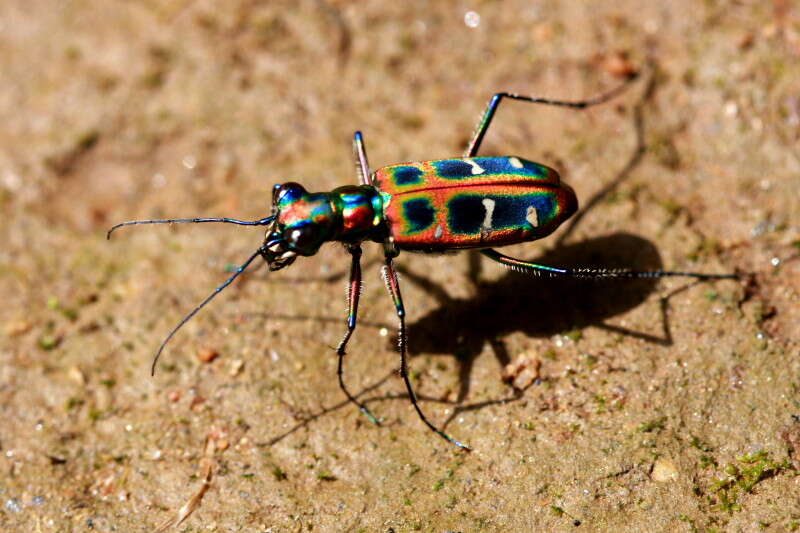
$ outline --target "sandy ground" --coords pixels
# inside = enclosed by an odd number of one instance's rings
[[[0,4],[0,240],[0,531],[155,531],[195,495],[196,510],[173,531],[793,531],[800,528],[800,305],[800,9],[790,1],[534,2],[170,1],[5,1]],[[459,155],[488,96],[501,90],[569,99],[588,97],[614,86],[632,69],[644,75],[614,102],[583,112],[504,102],[484,145],[484,154],[514,154],[555,166],[577,192],[586,211],[557,235],[507,252],[559,266],[601,265],[749,273],[741,281],[606,283],[530,279],[469,254],[399,257],[408,316],[413,379],[429,417],[476,450],[465,455],[431,433],[417,420],[396,374],[394,311],[379,279],[380,248],[367,245],[361,320],[345,364],[348,384],[385,422],[377,428],[344,401],[336,383],[334,346],[343,332],[347,254],[335,244],[279,273],[254,268],[191,322],[166,350],[154,379],[149,376],[150,358],[168,330],[262,242],[262,230],[218,225],[127,228],[105,241],[108,226],[132,218],[205,215],[254,219],[268,215],[271,185],[292,180],[318,191],[356,181],[349,141],[355,129],[364,131],[372,166]],[[502,381],[504,365],[519,361],[518,392]]]

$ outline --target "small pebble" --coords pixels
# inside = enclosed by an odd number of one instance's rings
[[[517,389],[524,389],[528,387],[540,377],[540,373],[541,361],[536,357],[526,354],[522,354],[513,362],[505,366],[502,377],[503,381],[510,383]]]
[[[232,361],[230,367],[229,375],[232,377],[239,375],[242,371],[244,367],[244,361],[240,359],[235,359],[237,360]]]
[[[678,475],[678,471],[674,463],[669,458],[661,457],[655,461],[651,475],[653,480],[659,482],[665,482],[677,479]]]
[[[613,76],[620,78],[631,78],[638,73],[636,68],[628,58],[627,52],[616,52],[604,58],[602,65],[605,71]]]
[[[477,12],[473,11],[467,11],[464,16],[464,22],[467,27],[472,28],[477,28],[480,24],[480,16]]]
[[[6,323],[4,328],[5,334],[9,337],[13,337],[21,335],[29,331],[32,327],[32,323],[24,319],[16,319],[10,321]]]
[[[218,351],[208,347],[204,347],[199,350],[197,356],[200,361],[204,363],[209,363],[216,359],[219,355]]]
[[[21,512],[21,507],[18,501],[14,498],[9,498],[5,503],[5,509],[10,512],[17,513]]]
[[[190,408],[192,409],[196,409],[200,407],[205,401],[205,398],[199,395],[195,395],[197,396],[194,396],[190,404]]]
[[[193,155],[189,154],[190,155],[186,155],[182,160],[182,163],[185,168],[189,170],[193,170],[197,165],[197,160]]]

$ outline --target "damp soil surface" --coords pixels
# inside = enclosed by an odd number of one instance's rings
[[[353,2],[348,0],[68,2],[6,0],[0,4],[0,295],[0,530],[5,531],[329,531],[793,531],[800,528],[800,66],[800,9],[790,1],[558,2]],[[427,417],[475,451],[465,454],[421,424],[397,375],[396,315],[379,277],[382,247],[366,243],[360,321],[345,360],[345,380],[383,423],[377,427],[346,402],[336,379],[335,347],[344,332],[349,255],[335,243],[277,273],[256,264],[175,336],[150,377],[151,359],[167,332],[262,243],[263,229],[216,224],[125,227],[106,240],[108,226],[123,220],[205,215],[257,219],[269,215],[272,185],[294,180],[317,192],[357,181],[350,144],[354,130],[363,130],[372,166],[460,155],[488,98],[498,90],[572,100],[591,97],[638,75],[616,100],[582,111],[504,101],[481,153],[524,157],[556,168],[580,197],[582,212],[549,238],[503,251],[552,266],[600,266],[743,274],[739,280],[700,281],[677,278],[632,283],[542,279],[519,275],[475,254],[402,255],[397,259],[408,320],[411,378]]]

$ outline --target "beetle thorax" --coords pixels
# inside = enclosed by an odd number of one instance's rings
[[[385,228],[381,196],[374,187],[367,185],[338,187],[329,194],[337,217],[337,233],[334,239],[344,242],[355,243],[367,239],[381,241],[385,233]]]

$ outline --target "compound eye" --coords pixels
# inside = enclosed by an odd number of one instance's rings
[[[276,202],[292,201],[300,197],[305,193],[305,189],[299,184],[291,182],[290,182],[275,186],[273,195]]]
[[[288,233],[287,240],[291,247],[302,254],[312,254],[316,252],[318,238],[314,226],[310,224],[304,224],[304,225],[289,229]]]

